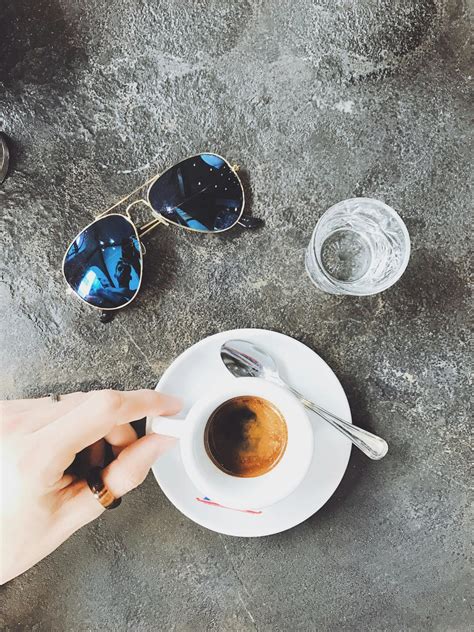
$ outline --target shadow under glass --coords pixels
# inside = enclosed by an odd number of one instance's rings
[[[66,281],[79,297],[89,304],[102,309],[116,309],[124,306],[134,298],[139,288],[142,271],[142,262],[139,242],[134,225],[125,216],[113,214],[102,218],[93,223],[77,236],[66,252],[63,269]]]
[[[243,207],[243,191],[238,177],[226,161],[215,154],[199,154],[175,165],[165,172],[151,185],[148,195],[149,201],[154,211],[176,224],[201,232],[217,232],[225,230],[236,224],[240,217]]]

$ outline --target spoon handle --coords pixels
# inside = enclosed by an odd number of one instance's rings
[[[383,439],[365,430],[347,422],[311,401],[306,399],[303,395],[290,386],[285,384],[290,391],[301,401],[303,405],[317,414],[338,430],[366,455],[373,460],[378,460],[382,458],[387,454],[388,448],[387,442]]]

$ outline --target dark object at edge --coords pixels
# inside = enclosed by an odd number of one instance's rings
[[[2,184],[6,178],[8,174],[9,162],[10,157],[9,150],[6,139],[4,134],[0,133],[0,184]]]

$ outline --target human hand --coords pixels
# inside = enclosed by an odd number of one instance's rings
[[[180,404],[175,398],[149,390],[124,392],[105,390],[88,393],[72,393],[55,402],[50,398],[1,402],[0,415],[1,513],[0,520],[0,583],[4,583],[28,569],[53,551],[78,529],[99,516],[105,510],[91,491],[85,479],[67,471],[79,453],[82,461],[86,460],[88,467],[103,465],[105,442],[111,445],[115,458],[102,472],[103,483],[117,499],[142,483],[154,461],[175,443],[175,439],[154,434],[139,439],[129,422],[150,415],[172,415],[180,411]]]

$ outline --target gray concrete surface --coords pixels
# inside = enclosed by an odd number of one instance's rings
[[[0,126],[12,139],[13,168],[0,193],[3,222],[1,289],[2,372],[0,394],[9,398],[106,386],[125,388],[152,386],[175,356],[207,334],[240,326],[266,327],[290,334],[318,351],[335,370],[347,391],[355,421],[387,437],[392,450],[383,462],[374,463],[354,453],[341,487],[322,511],[294,530],[268,539],[248,540],[220,537],[191,523],[169,504],[151,477],[115,511],[78,533],[53,555],[1,589],[1,626],[3,630],[350,631],[462,631],[470,629],[467,502],[469,439],[467,404],[469,181],[468,9],[459,0],[356,0],[174,1],[18,0],[0,6]],[[134,305],[108,326],[100,325],[95,314],[66,294],[60,268],[65,246],[95,213],[157,171],[204,148],[214,150],[241,164],[252,213],[266,218],[266,229],[254,234],[237,230],[223,237],[205,237],[162,228],[149,242],[143,291]],[[412,235],[413,253],[407,272],[398,285],[378,297],[355,299],[334,297],[317,292],[304,274],[303,253],[317,218],[332,203],[357,194],[380,198],[400,211]]]

